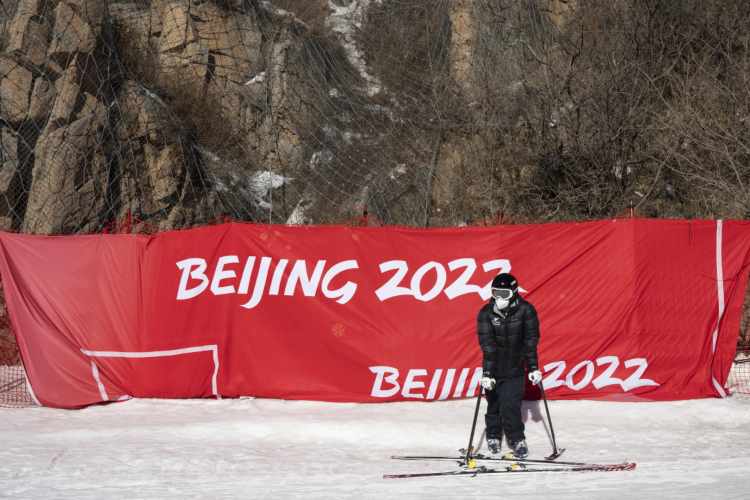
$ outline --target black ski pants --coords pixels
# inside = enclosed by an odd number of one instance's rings
[[[504,432],[509,444],[525,439],[524,428],[521,412],[521,405],[525,387],[525,375],[520,376],[506,379],[498,379],[494,389],[485,392],[488,405],[487,412],[485,416],[487,438],[501,438]]]

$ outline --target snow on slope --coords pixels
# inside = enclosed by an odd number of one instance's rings
[[[369,73],[364,56],[356,43],[355,34],[361,27],[363,19],[371,0],[353,0],[346,5],[339,5],[333,1],[329,0],[328,4],[331,11],[328,21],[330,28],[342,37],[343,46],[350,63],[359,71],[360,75],[366,83],[367,94],[371,97],[380,92],[382,85],[375,76]],[[378,4],[380,0],[375,0]]]
[[[453,469],[451,463],[401,462],[389,459],[391,453],[449,454],[466,445],[474,401],[468,400],[433,403],[345,404],[251,399],[231,400],[137,400],[74,411],[40,408],[0,411],[0,497],[29,499],[46,498],[72,499],[295,498],[479,498],[512,497],[556,499],[623,498],[737,499],[750,497],[750,400],[730,398],[664,403],[624,403],[577,401],[550,401],[550,408],[559,442],[568,449],[563,459],[601,462],[631,460],[639,462],[634,472],[541,474],[384,480],[383,473]],[[532,455],[539,456],[551,450],[538,403],[526,403],[527,435]]]

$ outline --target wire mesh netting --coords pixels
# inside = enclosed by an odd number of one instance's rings
[[[26,377],[22,365],[14,363],[8,365],[0,364],[0,407],[9,408],[22,408],[32,406],[36,403],[33,400],[27,384]]]
[[[727,383],[728,387],[733,394],[741,395],[746,397],[750,395],[750,347],[737,350],[737,354]]]
[[[0,407],[27,407],[35,404],[28,389],[27,382],[19,351],[8,321],[4,300],[0,288]]]
[[[0,5],[0,230],[45,234],[152,232],[232,219],[287,224],[328,223],[433,226],[601,218],[636,209],[643,215],[691,217],[748,217],[750,203],[745,184],[750,178],[750,87],[746,82],[750,66],[750,13],[743,0],[640,1],[539,0],[1,0]]]

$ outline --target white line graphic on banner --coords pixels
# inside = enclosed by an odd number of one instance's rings
[[[32,399],[37,406],[42,406],[36,396],[32,386],[25,370],[24,371],[24,377],[28,391]]]
[[[717,288],[718,314],[716,326],[712,338],[712,353],[715,357],[719,330],[725,309],[724,283],[723,270],[723,261],[722,254],[723,222],[720,218],[716,223],[716,266]],[[712,383],[721,397],[726,397],[726,393],[712,374]]]
[[[218,391],[217,380],[219,367],[218,348],[216,344],[209,345],[158,351],[96,351],[81,349],[82,353],[88,356],[93,357],[130,358],[146,358],[165,357],[182,355],[201,352],[211,352],[214,366],[212,376],[212,394],[218,399],[222,399]],[[92,374],[99,388],[100,394],[104,400],[110,400],[100,379],[97,367],[92,360]]]

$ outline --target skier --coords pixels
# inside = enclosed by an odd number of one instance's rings
[[[519,295],[517,278],[507,273],[501,273],[494,278],[491,285],[492,299],[482,307],[478,314],[477,327],[479,343],[483,353],[483,376],[480,384],[485,390],[488,406],[485,418],[488,447],[493,454],[500,452],[504,432],[508,444],[516,457],[525,458],[528,454],[521,414],[521,406],[525,385],[525,367],[528,371],[528,378],[535,385],[541,382],[542,375],[538,368],[537,346],[539,339],[539,320],[534,306]]]

